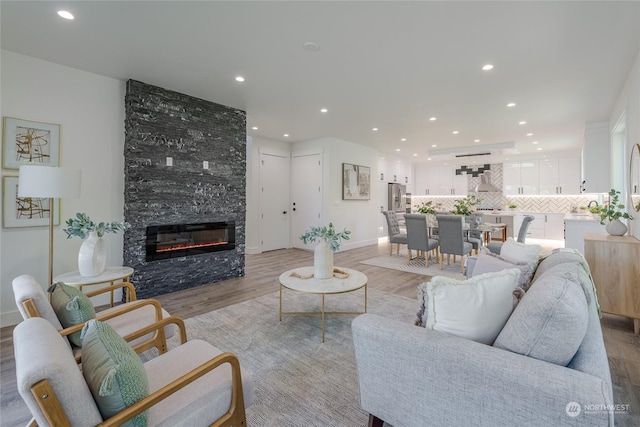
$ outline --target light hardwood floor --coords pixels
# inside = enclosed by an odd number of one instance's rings
[[[172,314],[187,318],[270,293],[278,291],[278,277],[283,271],[312,263],[313,254],[307,251],[288,249],[246,256],[246,276],[157,297],[164,307]],[[629,404],[629,414],[616,415],[616,424],[620,426],[640,426],[640,337],[633,334],[633,322],[627,319],[605,315],[602,321],[605,343],[609,357],[614,389],[614,404]],[[368,287],[412,298],[416,297],[418,285],[429,277],[361,264],[361,260],[388,253],[388,245],[382,244],[335,253],[335,265],[357,269],[369,276]],[[0,371],[1,377],[0,426],[25,425],[31,416],[16,390],[12,337],[12,327],[5,327],[0,330]]]

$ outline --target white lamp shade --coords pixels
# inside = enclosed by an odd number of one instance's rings
[[[18,194],[19,197],[60,198],[77,198],[80,194],[80,170],[70,169],[65,169],[57,167],[30,165],[21,165],[19,169]]]

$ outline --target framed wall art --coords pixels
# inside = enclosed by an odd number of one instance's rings
[[[56,124],[38,122],[8,117],[3,117],[3,168],[8,169],[19,169],[20,164],[33,164],[47,166],[58,166],[59,161],[60,141],[60,125]]]
[[[343,187],[342,200],[370,200],[370,168],[366,166],[362,166],[345,163],[343,163],[342,179]]]
[[[3,191],[3,227],[6,228],[48,226],[51,212],[53,211],[54,217],[54,224],[59,226],[59,199],[53,199],[53,207],[49,205],[52,199],[46,198],[18,197],[18,176],[4,176],[2,181]]]

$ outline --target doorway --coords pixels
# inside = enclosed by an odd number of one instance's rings
[[[306,155],[293,155],[291,163],[291,209],[292,213],[291,218],[291,246],[295,248],[307,248],[299,238],[310,226],[319,226],[320,224],[322,209],[322,174],[321,157],[320,153],[315,153]]]
[[[260,153],[260,174],[261,190],[260,194],[261,222],[261,251],[268,251],[290,247],[289,226],[289,186],[290,178],[289,174],[290,166],[290,160],[288,156]]]

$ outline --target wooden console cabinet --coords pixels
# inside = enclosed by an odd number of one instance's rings
[[[634,319],[634,330],[635,334],[640,334],[640,241],[632,236],[613,236],[602,234],[586,234],[584,238],[585,257],[589,265],[596,288],[598,300],[602,312],[619,315]]]

